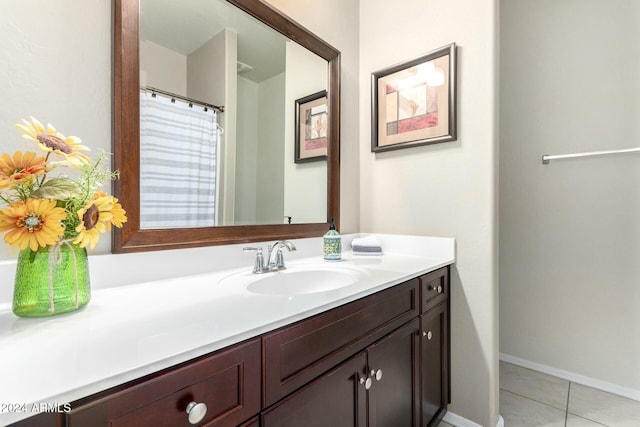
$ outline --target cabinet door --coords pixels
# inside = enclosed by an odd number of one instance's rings
[[[421,317],[421,381],[422,385],[421,395],[422,417],[421,426],[427,426],[437,425],[445,413],[448,400],[448,343],[447,339],[448,317],[447,302],[437,306]]]
[[[365,377],[366,359],[365,353],[360,353],[339,365],[334,369],[323,375],[271,408],[263,414],[261,427],[366,427],[366,392],[364,383],[360,384],[360,379]]]
[[[369,427],[418,426],[419,420],[419,379],[418,375],[419,347],[419,320],[415,319],[369,347],[368,352],[368,373],[372,380],[372,384],[369,390]]]

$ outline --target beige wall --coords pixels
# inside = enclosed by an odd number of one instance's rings
[[[146,40],[140,42],[140,68],[141,72],[140,81],[141,86],[149,86],[185,96],[187,95],[187,57],[179,53],[166,48],[151,41]]]
[[[13,125],[22,118],[33,116],[44,122],[51,122],[62,134],[79,136],[95,153],[101,148],[110,152],[112,133],[112,5],[110,0],[94,0],[86,1],[64,0],[57,1],[39,0],[24,2],[9,0],[0,0],[0,80],[2,88],[2,101],[0,105],[0,142],[1,152],[35,150],[33,144],[20,138],[21,133]],[[15,259],[16,252],[5,244],[0,244],[0,259]],[[94,252],[110,252],[110,236],[103,236]]]
[[[286,84],[285,73],[281,73],[261,82],[258,90],[259,94],[258,117],[259,128],[258,133],[259,137],[257,159],[258,159],[256,203],[257,207],[256,216],[258,223],[267,224],[282,223],[284,214],[285,187],[286,185],[284,168],[286,148],[283,143],[282,136],[286,134],[285,120],[286,102],[285,92]]]
[[[255,224],[257,212],[256,208],[258,157],[258,144],[259,138],[258,125],[254,126],[242,126],[237,129],[237,137],[236,160],[237,164],[236,173],[236,180],[235,217],[236,224]],[[258,123],[258,103],[259,85],[254,82],[239,75],[237,80],[238,84],[237,100],[238,100],[237,120],[242,123]]]
[[[281,73],[259,83],[238,76],[238,121],[245,124],[237,128],[236,167],[236,188],[235,225],[283,223],[284,187],[284,148],[282,137],[285,132],[285,73]]]
[[[640,164],[638,155],[627,155],[555,161],[543,167],[541,155],[639,147],[640,140],[640,3],[635,0],[590,1],[587,8],[581,0],[543,1],[508,0],[501,4],[501,56],[500,299],[500,351],[504,354],[606,383],[601,385],[617,392],[640,396]]]
[[[457,261],[452,276],[452,412],[485,426],[496,426],[498,416],[497,265],[496,182],[495,178],[497,147],[496,110],[496,0],[468,0],[425,2],[421,0],[390,2],[383,0],[367,0],[360,10],[360,79],[361,231],[456,237]],[[458,141],[376,154],[370,152],[370,73],[413,58],[452,42],[458,43],[458,104],[459,110]]]

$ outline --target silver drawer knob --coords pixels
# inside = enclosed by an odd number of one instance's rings
[[[190,402],[187,406],[186,411],[188,414],[188,420],[190,424],[197,424],[204,419],[207,411],[207,407],[205,403]]]
[[[377,380],[375,381],[380,381],[382,378],[383,374],[381,369],[376,370],[371,370],[371,377],[373,377]]]
[[[372,384],[372,379],[369,377],[365,378],[361,377],[359,381],[360,383],[360,384],[364,385],[365,389],[368,390],[371,388]]]
[[[423,337],[425,337],[429,340],[431,340],[433,336],[432,332],[430,331],[426,332],[424,332],[422,333]]]
[[[438,294],[442,293],[442,286],[438,286],[437,289],[437,293],[440,293]]]

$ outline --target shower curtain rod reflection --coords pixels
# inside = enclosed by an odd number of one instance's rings
[[[222,113],[224,112],[224,106],[218,106],[200,101],[195,99],[180,95],[156,88],[148,86],[141,86],[141,90],[146,90],[152,92],[152,95],[156,93],[164,95],[171,98],[176,98],[190,103],[191,104],[195,104],[203,106],[207,108],[211,108],[218,111]]]

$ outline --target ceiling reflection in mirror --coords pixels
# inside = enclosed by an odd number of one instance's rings
[[[327,221],[327,159],[303,163],[295,163],[296,100],[328,89],[328,62],[223,0],[140,0],[140,229],[155,229],[290,223],[319,223]]]

